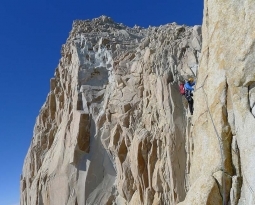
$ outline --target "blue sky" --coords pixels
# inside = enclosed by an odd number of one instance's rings
[[[32,137],[34,123],[40,109],[44,102],[49,91],[49,80],[53,75],[60,58],[60,51],[61,45],[65,43],[71,28],[73,20],[80,19],[90,19],[104,15],[110,16],[114,21],[123,23],[132,27],[136,24],[140,26],[147,27],[150,25],[157,26],[173,22],[177,22],[177,24],[196,25],[202,23],[203,0],[131,0],[127,1],[113,0],[78,0],[74,1],[66,0],[62,1],[58,0],[31,1],[25,0],[1,0],[0,13],[0,23],[1,27],[0,34],[0,91],[1,95],[0,106],[0,163],[0,205],[16,205],[19,201],[19,181],[22,170],[22,165]]]

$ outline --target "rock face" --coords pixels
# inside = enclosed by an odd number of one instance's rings
[[[192,120],[194,125],[191,135],[192,141],[191,166],[189,172],[189,181],[191,186],[184,202],[179,205],[202,204],[212,204],[251,205],[255,204],[255,179],[254,175],[255,165],[254,161],[255,155],[255,136],[254,132],[255,118],[255,67],[255,60],[254,56],[255,52],[255,17],[254,13],[255,5],[255,1],[245,0],[241,1],[235,0],[218,1],[214,0],[205,0],[203,27],[203,42],[199,72],[195,95],[195,114]]]
[[[218,191],[218,186],[214,179],[222,176],[219,153],[212,156],[218,158],[215,162],[210,157],[209,153],[205,154],[205,149],[195,142],[201,138],[204,131],[198,136],[192,138],[195,148],[190,147],[190,124],[186,117],[186,110],[182,102],[182,97],[179,93],[178,86],[178,80],[196,74],[201,45],[201,26],[192,27],[179,26],[174,23],[158,27],[150,27],[146,29],[136,26],[132,28],[113,22],[109,17],[104,16],[90,21],[75,21],[69,37],[61,52],[62,57],[53,77],[50,81],[50,92],[44,104],[36,121],[32,142],[25,160],[21,180],[21,205],[66,205],[139,204],[175,204],[184,200],[190,185],[199,177],[203,170],[207,169],[208,176],[211,170],[207,164],[211,162],[214,167],[215,177],[208,177],[205,173],[198,183],[202,188],[202,182],[208,181],[208,191],[212,198]],[[224,122],[224,128],[220,134],[224,133],[228,135],[238,121],[243,119],[241,113],[232,113],[232,122],[224,121],[216,121],[216,123]],[[209,162],[200,165],[197,171],[193,168],[198,162],[190,165],[190,160],[195,161],[195,157],[207,158]],[[210,148],[215,152],[219,152],[217,140],[212,133]],[[210,102],[219,110],[215,114],[223,115],[222,105],[210,98]],[[226,170],[229,175],[237,174],[232,165],[226,160]],[[228,111],[233,102],[238,102],[237,97],[228,100],[222,95],[222,103],[229,102]],[[223,69],[217,76],[222,75],[214,86],[221,85],[220,80],[226,80],[225,75],[226,71]],[[238,133],[235,133],[237,141],[233,143],[235,153],[240,146]],[[200,110],[195,116],[195,120],[205,120],[208,113],[199,117]],[[241,92],[243,88],[236,87],[225,92]],[[210,136],[205,135],[203,143],[209,144]],[[203,124],[208,128],[212,128],[209,121]],[[206,74],[200,74],[199,85]],[[231,149],[230,144],[225,151],[230,155]],[[197,135],[198,127],[194,128],[193,135]],[[245,120],[255,120],[249,110],[250,118]],[[232,142],[232,132],[227,142]],[[251,86],[251,82],[245,81],[247,86]],[[199,147],[203,153],[196,153]],[[250,99],[255,97],[250,91]],[[227,83],[222,85],[224,92]],[[235,183],[240,182],[237,175]],[[236,161],[237,165],[239,159],[237,154]],[[186,173],[190,169],[190,176]],[[232,106],[241,106],[236,103]],[[233,190],[233,196],[237,193]],[[200,95],[198,90],[196,96]],[[245,130],[244,126],[239,128]],[[240,116],[239,120],[236,115]]]
[[[25,160],[21,180],[21,205],[85,205],[113,204],[140,205],[174,204],[185,205],[255,205],[255,162],[255,136],[254,132],[255,118],[255,14],[255,2],[250,0],[227,0],[223,1],[205,0],[203,27],[203,44],[201,54],[201,28],[197,26],[191,27],[179,26],[173,23],[158,27],[150,27],[146,29],[136,26],[132,28],[113,22],[110,18],[105,16],[89,21],[75,21],[69,37],[61,52],[62,57],[50,84],[50,92],[41,110],[36,122],[32,142]],[[192,119],[186,116],[187,111],[178,90],[178,81],[197,74],[198,58],[201,58],[195,94],[195,111]]]

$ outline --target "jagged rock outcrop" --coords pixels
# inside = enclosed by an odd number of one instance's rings
[[[135,204],[175,204],[184,200],[190,183],[194,181],[194,173],[189,181],[186,173],[190,163],[190,148],[187,144],[190,127],[178,88],[178,79],[196,74],[201,45],[201,28],[197,26],[193,27],[179,26],[174,23],[158,27],[150,27],[146,29],[136,26],[132,28],[113,22],[109,17],[104,16],[90,21],[75,21],[69,37],[61,52],[62,56],[54,76],[50,82],[50,92],[44,104],[36,121],[32,142],[25,160],[21,180],[21,205],[64,205]],[[211,179],[206,178],[211,183],[212,189],[217,192],[217,187]],[[195,158],[197,146],[191,159]],[[220,177],[221,173],[217,173],[215,178]],[[220,166],[217,160],[216,165]]]
[[[218,1],[214,0],[205,0],[204,16],[202,29],[203,41],[201,56],[201,61],[195,95],[195,114],[192,121],[194,125],[191,134],[191,145],[192,149],[189,181],[191,186],[186,198],[180,205],[203,204],[208,204],[255,205],[255,179],[254,175],[255,139],[254,129],[255,121],[255,103],[254,99],[255,91],[255,60],[254,56],[255,52],[255,17],[254,13],[255,5],[254,1],[245,0],[241,1],[235,0]]]

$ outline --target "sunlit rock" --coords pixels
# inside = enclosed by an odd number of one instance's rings
[[[175,204],[183,200],[186,196],[188,179],[186,175],[187,159],[187,152],[185,144],[188,135],[187,128],[189,124],[186,118],[186,110],[182,102],[182,98],[178,90],[178,80],[194,74],[191,68],[198,65],[201,41],[200,27],[189,27],[172,24],[156,27],[143,28],[136,26],[132,28],[113,22],[109,17],[104,16],[91,20],[75,21],[66,43],[62,46],[60,62],[50,83],[51,89],[36,121],[33,138],[25,160],[21,180],[21,205],[48,204],[52,205],[117,204]]]

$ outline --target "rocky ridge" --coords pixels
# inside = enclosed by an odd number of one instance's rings
[[[138,26],[132,28],[116,23],[110,17],[102,16],[93,20],[75,21],[66,43],[62,48],[60,61],[54,76],[50,81],[50,92],[37,118],[34,130],[34,135],[24,163],[21,179],[21,205],[49,204],[53,205],[108,204],[175,204],[184,200],[193,178],[189,175],[190,165],[192,148],[189,136],[191,126],[186,116],[186,110],[178,90],[178,80],[196,74],[201,46],[201,26],[190,27],[177,25],[173,23],[158,27],[150,27],[146,29]]]

